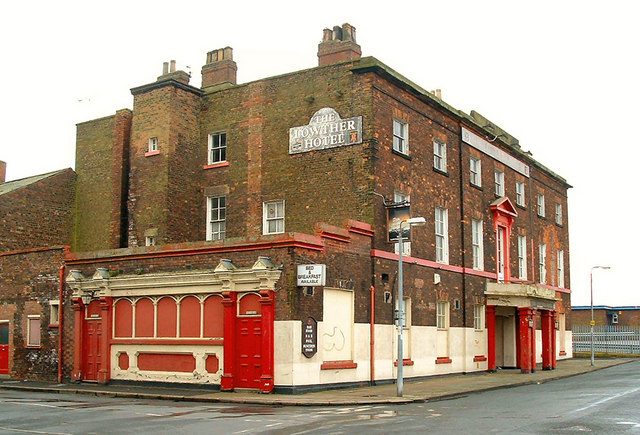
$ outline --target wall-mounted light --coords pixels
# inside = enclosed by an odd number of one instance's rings
[[[88,306],[93,299],[95,291],[85,291],[81,296],[82,303],[86,306]]]

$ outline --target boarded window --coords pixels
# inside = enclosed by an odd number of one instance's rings
[[[28,341],[27,345],[30,346],[36,346],[36,347],[41,345],[40,336],[41,336],[40,331],[40,325],[41,321],[39,315],[34,315],[32,316],[28,316]]]

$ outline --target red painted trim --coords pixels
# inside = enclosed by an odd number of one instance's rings
[[[480,362],[487,361],[487,357],[483,355],[476,355],[478,356],[474,356],[473,361],[476,362]]]
[[[321,370],[347,369],[352,369],[357,368],[357,364],[351,360],[344,360],[342,361],[326,361],[321,364]]]
[[[452,361],[453,360],[449,357],[437,357],[435,363],[438,364],[450,364]]]
[[[227,161],[223,162],[220,162],[220,163],[204,165],[203,168],[205,170],[229,166],[230,163]]]
[[[207,242],[216,244],[199,245],[188,248],[182,248],[176,244],[160,246],[158,249],[141,251],[145,248],[136,248],[136,253],[120,253],[131,249],[121,249],[102,252],[104,256],[100,256],[101,252],[91,254],[91,256],[84,257],[78,253],[68,253],[66,260],[67,264],[73,265],[103,262],[113,262],[125,259],[129,260],[198,255],[207,255],[215,253],[222,253],[294,247],[318,251],[324,251],[324,243],[321,238],[302,233],[290,233],[275,239],[255,242],[245,242],[234,244],[226,244],[219,242]]]
[[[262,371],[260,379],[260,391],[264,393],[269,393],[273,391],[274,385],[274,341],[275,299],[273,290],[264,290],[260,292],[260,298],[259,302],[261,306],[262,318],[262,325],[261,329],[262,337],[261,349],[262,357]]]
[[[413,366],[415,362],[410,359],[403,359],[403,366]],[[397,367],[398,365],[398,360],[394,361],[394,366]]]
[[[486,313],[485,319],[486,323],[487,333],[487,343],[488,365],[487,369],[490,371],[495,371],[497,367],[496,362],[496,337],[495,314],[495,305],[487,305],[485,309]]]
[[[65,275],[65,266],[64,264],[60,266],[59,273],[59,294],[58,317],[58,323],[54,326],[59,328],[58,357],[58,382],[62,384],[63,376],[63,358],[64,354],[63,349],[63,336],[64,330],[63,326],[64,312],[63,308],[64,306],[64,297]]]
[[[125,338],[118,338],[110,340],[112,345],[169,345],[173,346],[184,345],[204,345],[223,346],[224,340],[220,338],[210,339],[195,339],[191,338],[187,339],[173,338],[166,339],[158,338],[148,338],[150,339],[138,338],[131,339]]]
[[[374,237],[374,233],[372,225],[362,222],[354,220],[350,220],[346,220],[345,225],[350,233],[351,232],[363,235],[370,237]]]
[[[48,251],[62,250],[66,253],[70,252],[69,251],[67,246],[47,246],[45,247],[40,247],[21,250],[8,251],[0,253],[0,257],[17,255]]]
[[[566,351],[560,351],[559,354],[559,356],[566,356]]]
[[[481,271],[470,268],[444,264],[429,260],[408,256],[403,256],[403,262],[436,269],[443,270],[470,275],[484,277],[496,280],[496,272]],[[372,258],[380,258],[390,260],[397,262],[399,255],[388,251],[373,249],[372,248],[371,253]],[[532,282],[512,278],[511,281],[521,283],[530,283],[564,293],[571,294],[571,290],[548,285],[538,284]],[[505,265],[505,276],[506,274],[506,263]]]
[[[160,154],[160,150],[156,150],[154,151],[150,151],[145,153],[144,156],[146,157],[155,156],[153,155],[158,155]]]

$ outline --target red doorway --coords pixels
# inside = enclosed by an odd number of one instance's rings
[[[83,363],[82,365],[83,369],[82,380],[87,381],[98,381],[98,374],[101,368],[102,352],[101,346],[102,338],[102,320],[99,316],[100,310],[100,306],[98,301],[93,301],[89,306],[86,313],[85,326],[83,329],[82,348]]]
[[[9,323],[2,323],[0,326],[0,374],[9,374]]]
[[[235,380],[235,387],[242,388],[258,389],[261,387],[262,365],[262,313],[259,294],[250,293],[242,296],[238,302],[238,316],[236,320],[237,340],[237,361],[236,365],[237,369],[237,376]]]

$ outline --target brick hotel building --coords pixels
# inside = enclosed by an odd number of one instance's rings
[[[406,378],[512,367],[527,373],[539,368],[554,369],[557,358],[571,357],[567,182],[521,149],[518,140],[476,111],[466,114],[445,103],[438,92],[426,91],[373,57],[362,57],[353,26],[345,25],[324,30],[316,67],[238,85],[231,47],[208,52],[201,87],[191,86],[189,75],[168,62],[155,82],[133,88],[133,110],[118,110],[114,115],[78,124],[75,175],[63,189],[73,199],[71,231],[52,242],[43,238],[37,246],[70,245],[49,258],[50,287],[44,295],[7,312],[8,303],[0,298],[0,327],[7,326],[7,372],[17,376],[30,370],[23,354],[49,351],[56,362],[56,349],[63,348],[59,377],[85,381],[144,381],[207,384],[226,390],[241,388],[295,393],[322,388],[391,381],[400,362]],[[389,238],[387,217],[401,205],[411,217],[425,217],[427,225],[411,229],[411,240],[400,245]],[[404,252],[404,298],[403,361],[397,362],[394,316],[399,250]],[[45,315],[58,294],[65,327],[52,328],[40,321],[41,347],[29,346],[25,337],[36,334],[23,320]],[[18,256],[44,255],[30,246],[13,246],[0,254],[0,260],[19,266]],[[36,271],[32,263],[22,271],[26,300]],[[0,183],[0,206],[10,208],[15,203],[4,201]],[[8,293],[3,266],[2,299]]]

